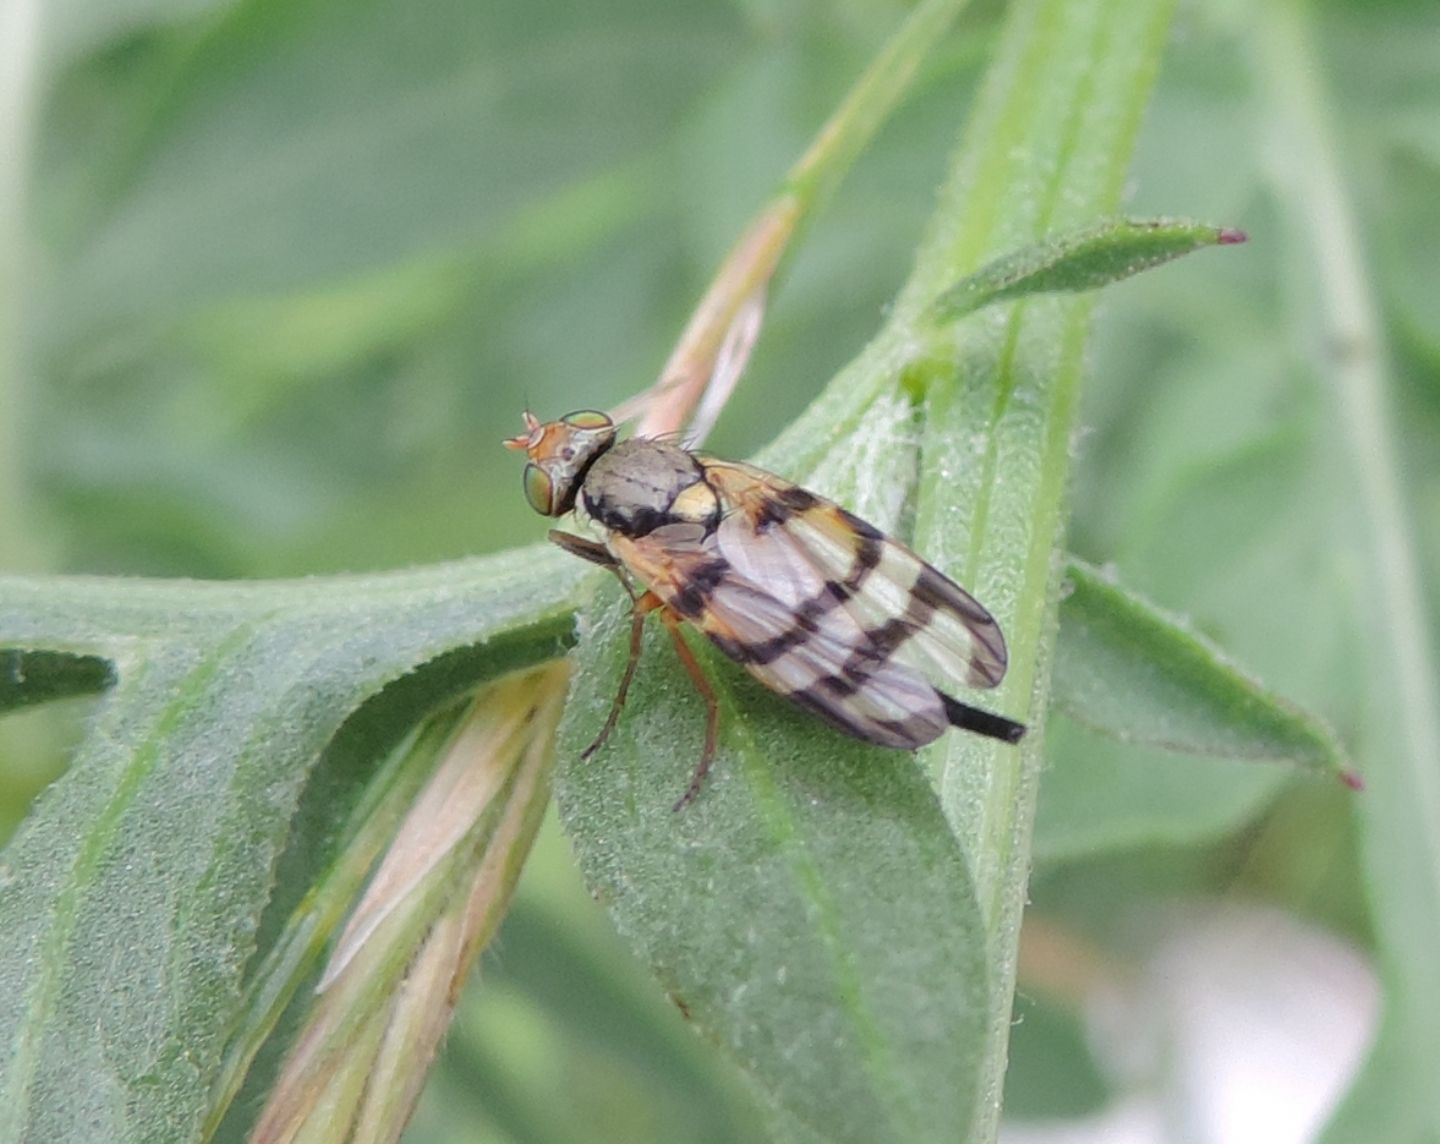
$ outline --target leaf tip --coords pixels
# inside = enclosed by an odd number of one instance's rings
[[[1235,228],[1222,227],[1217,230],[1216,239],[1217,245],[1234,245],[1248,242],[1248,235],[1245,231]]]
[[[1356,771],[1346,769],[1340,771],[1338,775],[1341,782],[1352,791],[1358,792],[1362,792],[1366,789],[1366,785],[1363,779]]]

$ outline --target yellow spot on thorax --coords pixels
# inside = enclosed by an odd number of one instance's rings
[[[718,501],[714,490],[703,481],[696,481],[676,496],[669,508],[669,513],[673,518],[687,522],[704,523],[712,519],[718,511]]]

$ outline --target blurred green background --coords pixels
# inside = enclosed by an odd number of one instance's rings
[[[909,6],[889,0],[554,0],[550,1],[128,0],[103,6],[53,0],[28,45],[12,37],[5,67],[30,67],[33,104],[0,109],[22,132],[6,144],[1,267],[11,325],[1,328],[0,562],[8,569],[234,578],[305,575],[426,563],[535,541],[546,527],[519,496],[519,464],[498,445],[527,405],[542,415],[613,404],[650,381],[724,251]],[[1354,525],[1329,398],[1315,368],[1314,274],[1295,254],[1285,151],[1246,4],[1184,3],[1135,165],[1130,214],[1188,215],[1249,230],[1248,247],[1192,258],[1109,291],[1101,309],[1082,423],[1071,546],[1210,632],[1268,682],[1350,732],[1359,719],[1354,648],[1368,633],[1336,604],[1364,566],[1344,544]],[[418,1141],[732,1141],[759,1134],[749,1097],[630,961],[579,883],[558,830],[546,826],[511,919],[482,964],[408,1139]],[[1090,950],[1128,956],[1134,924],[1161,901],[1262,900],[1362,946],[1368,935],[1346,796],[1270,766],[1169,760],[1103,743],[1057,719],[1037,831],[1034,911]],[[1338,149],[1386,334],[1401,468],[1434,631],[1440,537],[1440,16],[1433,2],[1352,2],[1313,10]],[[905,273],[997,28],[1001,5],[976,2],[930,59],[914,93],[813,227],[775,294],[763,341],[710,446],[743,457],[765,442],[867,341]],[[1076,997],[1023,982],[1010,1107],[1035,1118],[1101,1108],[1111,1084],[1080,1036]],[[10,717],[0,740],[0,819],[11,826],[62,761],[84,705]],[[1125,818],[1108,817],[1112,781],[1132,791]]]

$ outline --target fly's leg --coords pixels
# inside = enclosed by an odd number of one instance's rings
[[[548,535],[550,540],[572,554],[613,571],[632,600],[631,628],[628,659],[608,716],[597,737],[581,754],[581,760],[589,758],[602,747],[616,726],[635,674],[641,653],[645,618],[653,611],[659,610],[682,664],[706,706],[707,717],[705,738],[701,756],[685,792],[671,809],[677,812],[692,802],[697,795],[711,766],[717,748],[719,711],[717,699],[703,668],[681,634],[682,617],[665,607],[659,597],[649,590],[637,596],[620,563],[603,544],[558,530],[551,530]]]
[[[719,706],[713,689],[701,665],[684,639],[681,630],[683,619],[668,608],[661,611],[661,617],[671,637],[680,660],[696,689],[706,704],[707,716],[705,739],[701,756],[685,792],[671,809],[677,813],[695,799],[712,764],[716,750],[718,734]]]
[[[547,535],[549,540],[568,552],[592,563],[615,570],[619,574],[619,562],[602,543],[552,528]],[[622,575],[621,580],[625,583]]]
[[[624,705],[637,667],[641,652],[644,622],[647,615],[661,605],[660,599],[648,591],[637,597],[620,563],[604,544],[559,530],[550,530],[547,536],[550,540],[571,554],[613,571],[632,601],[631,628],[628,660],[608,716],[598,735],[579,757],[584,761],[600,749],[614,729]]]
[[[644,622],[650,612],[662,606],[660,599],[651,592],[647,591],[637,599],[632,593],[632,607],[629,655],[619,688],[615,696],[608,716],[600,732],[595,739],[581,754],[581,759],[587,759],[602,746],[614,729],[624,705],[639,661],[642,645]]]

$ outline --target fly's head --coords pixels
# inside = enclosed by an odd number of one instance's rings
[[[527,502],[540,514],[550,517],[561,516],[572,508],[586,473],[595,460],[613,445],[617,430],[612,420],[603,413],[587,410],[570,413],[558,420],[542,423],[527,410],[524,414],[526,433],[503,441],[507,448],[526,452],[528,461],[522,477]]]

